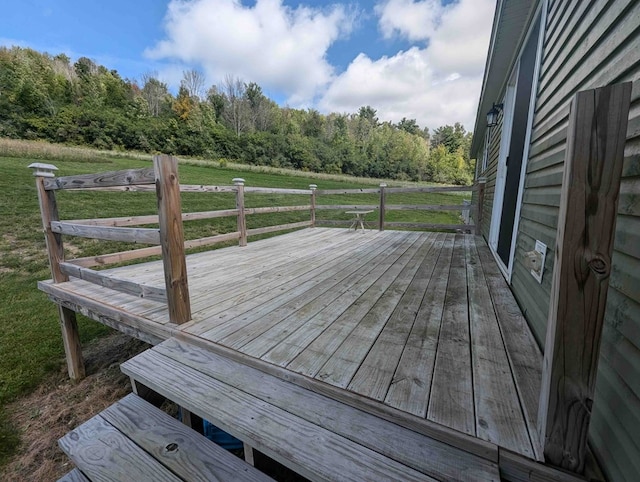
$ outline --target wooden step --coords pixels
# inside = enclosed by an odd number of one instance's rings
[[[450,446],[356,408],[178,339],[170,339],[122,364],[122,371],[132,377],[133,382],[148,387],[219,427],[310,480],[500,480],[497,464],[480,457]]]
[[[214,480],[263,481],[271,481],[272,479],[134,394],[130,394],[66,435],[59,440],[59,445],[81,472],[73,471],[62,479],[66,481],[98,480],[121,481],[210,481]]]
[[[79,469],[75,468],[56,481],[58,482],[89,482],[89,479],[86,478]]]

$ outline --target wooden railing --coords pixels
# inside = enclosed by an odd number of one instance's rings
[[[477,224],[440,224],[397,222],[388,222],[385,218],[387,212],[397,210],[428,211],[459,211],[471,209],[469,205],[388,204],[386,200],[389,194],[472,192],[476,187],[387,187],[384,183],[377,188],[318,190],[314,183],[307,189],[284,189],[246,186],[243,178],[233,179],[233,185],[221,186],[179,184],[177,159],[169,156],[155,156],[153,168],[69,176],[56,178],[53,172],[55,166],[40,164],[31,165],[35,170],[41,210],[53,280],[57,283],[67,281],[71,276],[108,288],[137,296],[167,303],[171,322],[181,324],[191,319],[189,292],[186,268],[185,250],[237,240],[240,246],[246,246],[248,237],[322,224],[335,225],[348,225],[350,221],[340,220],[316,219],[317,210],[378,210],[378,228],[457,229],[472,231],[477,228]],[[82,190],[156,192],[158,214],[121,217],[65,220],[59,220],[55,194],[59,190]],[[157,255],[162,255],[165,281],[164,288],[118,277],[111,273],[91,269],[100,266],[125,262]],[[153,245],[137,249],[65,260],[61,235]],[[181,193],[235,193],[235,208],[200,212],[182,212]],[[195,239],[185,240],[182,222],[212,219],[224,217],[236,217],[236,231]],[[283,206],[249,207],[245,206],[245,194],[309,195],[309,204]],[[309,220],[247,229],[247,217],[259,214],[294,212],[309,211]],[[317,203],[320,197],[344,194],[376,194],[379,203],[354,205]],[[157,225],[157,227],[139,227],[145,225]]]
[[[54,174],[55,166],[37,163],[30,165],[34,170],[53,281],[57,283],[68,281],[71,276],[114,290],[167,303],[171,322],[181,324],[191,319],[191,315],[185,255],[185,249],[204,247],[235,240],[242,246],[246,246],[248,237],[280,231],[312,226],[314,214],[313,203],[315,186],[309,190],[245,187],[243,178],[234,179],[232,186],[181,185],[178,180],[177,159],[169,156],[155,156],[153,168],[69,176],[56,178]],[[136,216],[65,220],[59,219],[55,193],[60,190],[156,192],[158,214]],[[107,272],[98,271],[91,268],[130,261],[160,255],[164,263],[165,287],[160,287],[121,278]],[[65,260],[62,235],[153,245],[143,248]],[[236,209],[182,213],[180,193],[235,193]],[[184,240],[183,222],[218,218],[237,217],[237,231],[196,239]],[[269,194],[302,194],[311,196],[311,204],[294,206],[245,207],[244,193]],[[311,211],[310,220],[306,221],[248,229],[245,217],[258,214],[291,212],[293,211]],[[144,225],[158,225],[153,228],[138,227]]]
[[[386,228],[404,228],[428,230],[460,230],[468,232],[479,233],[481,208],[484,192],[484,182],[473,186],[413,187],[388,187],[383,183],[377,188],[315,190],[315,200],[328,195],[378,195],[378,202],[374,204],[315,204],[315,210],[378,210],[378,216],[377,228],[382,231]],[[458,193],[461,192],[476,193],[476,204],[472,205],[468,203],[456,204],[387,204],[387,197],[391,194],[435,193]],[[387,221],[387,211],[407,211],[456,211],[461,212],[461,219],[474,218],[474,224],[468,223],[448,224]],[[342,220],[325,220],[314,221],[318,224],[342,226],[349,226],[352,221]],[[473,215],[468,214],[473,208]]]

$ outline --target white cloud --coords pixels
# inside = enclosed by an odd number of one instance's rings
[[[379,27],[385,38],[391,38],[396,35],[414,42],[426,42],[428,49],[430,62],[437,68],[446,69],[452,72],[476,72],[483,69],[496,0],[462,0],[444,5],[438,0],[384,0],[376,5],[375,10],[379,17]]]
[[[328,49],[339,39],[346,37],[357,24],[354,12],[343,2],[319,8],[305,6],[289,7],[280,0],[256,0],[252,6],[246,6],[239,0],[170,0],[165,20],[166,38],[147,51],[147,57],[163,62],[160,72],[163,79],[176,86],[183,69],[201,67],[210,83],[220,83],[228,73],[258,83],[267,92],[276,93],[294,107],[315,107],[324,112],[356,112],[363,104],[376,108],[380,119],[398,122],[402,117],[415,118],[422,126],[435,127],[460,121],[469,129],[473,124],[496,0],[459,0],[443,5],[441,0],[379,0],[374,8],[378,21],[379,34],[386,39],[398,37],[408,40],[414,47],[380,58],[372,58],[365,53],[358,54],[344,71],[338,74],[327,58]]]
[[[439,1],[387,0],[376,5],[380,29],[385,37],[398,35],[413,41],[423,41],[422,45],[400,52],[393,56],[372,59],[362,53],[333,81],[319,104],[324,111],[355,112],[361,105],[370,105],[378,111],[379,118],[396,122],[403,117],[415,118],[420,125],[432,128],[460,121],[468,128],[472,127],[475,116],[495,5],[495,0],[461,0],[443,7]]]
[[[385,38],[390,38],[397,34],[401,35],[411,41],[419,41],[428,39],[444,9],[439,0],[425,0],[416,2],[412,0],[387,0],[376,5],[375,10],[379,17],[379,26]]]
[[[344,7],[336,6],[319,9],[301,6],[294,9],[283,5],[281,0],[257,0],[253,7],[243,6],[239,0],[195,0],[191,1],[171,0],[165,20],[167,37],[145,53],[148,57],[154,59],[168,59],[181,64],[201,65],[210,81],[218,84],[226,74],[233,74],[247,81],[255,81],[266,89],[284,92],[289,96],[289,102],[295,105],[311,101],[333,78],[334,70],[325,57],[327,50],[333,42],[350,31],[353,20]]]
[[[462,75],[483,75],[495,5],[495,0],[462,0],[458,3],[449,5],[442,14],[440,21],[433,34],[429,39],[428,52],[430,62],[438,69],[449,72],[456,72]]]
[[[334,81],[321,101],[320,106],[323,111],[356,112],[360,106],[370,105],[377,110],[378,116],[381,120],[399,121],[403,117],[416,119],[421,126],[433,128],[459,121],[470,127],[474,118],[479,87],[478,79],[453,74],[444,79],[437,79],[437,73],[430,67],[427,50],[415,47],[405,52],[401,52],[394,56],[373,60],[361,53],[350,65],[347,70]]]

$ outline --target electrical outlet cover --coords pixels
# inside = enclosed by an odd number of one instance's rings
[[[535,270],[532,269],[531,272],[532,276],[541,284],[542,280],[544,269],[546,257],[547,248],[546,244],[545,244],[538,240],[536,240],[535,249],[534,251],[540,254],[540,266]]]

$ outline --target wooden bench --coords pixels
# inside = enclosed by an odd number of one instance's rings
[[[227,432],[305,477],[314,480],[400,480],[404,481],[445,480],[500,480],[497,464],[478,456],[468,453],[361,410],[184,341],[172,338],[142,353],[121,365],[122,371],[131,377],[134,385],[141,389],[150,389],[177,403],[189,411],[210,421]]]
[[[59,481],[76,482],[91,480],[128,481],[240,481],[255,482],[273,480],[264,474],[136,395],[130,394],[66,435],[59,440],[59,445],[77,467]]]

